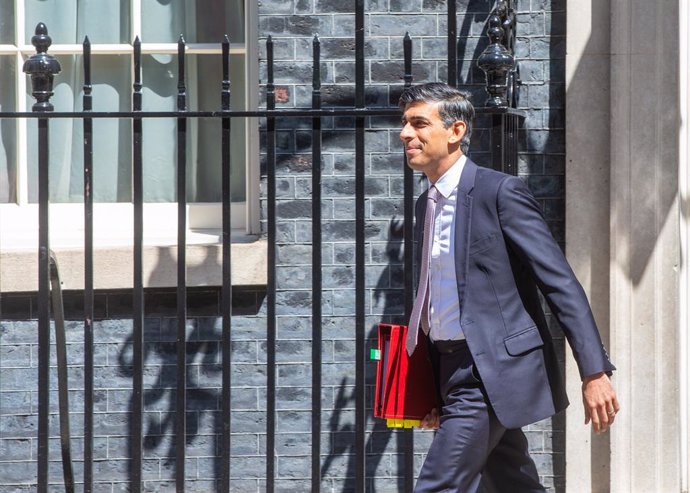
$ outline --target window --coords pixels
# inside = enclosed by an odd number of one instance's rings
[[[22,69],[23,61],[36,52],[30,41],[38,22],[44,22],[53,41],[49,52],[59,60],[62,70],[55,80],[53,102],[56,111],[80,111],[82,107],[83,66],[81,53],[84,36],[88,35],[92,45],[92,74],[94,111],[126,111],[131,108],[133,39],[138,35],[142,42],[143,110],[175,110],[177,95],[177,40],[182,33],[187,43],[187,92],[189,109],[211,110],[220,108],[221,71],[220,44],[226,32],[231,38],[232,107],[239,110],[255,108],[257,104],[248,88],[257,86],[255,46],[256,6],[241,0],[0,0],[0,107],[5,111],[28,111],[33,103],[30,84]],[[94,124],[94,201],[104,205],[131,202],[131,121],[122,119],[95,119]],[[0,121],[0,204],[28,205],[37,202],[36,120],[6,120]],[[210,211],[221,201],[220,178],[220,121],[208,119],[191,119],[189,123],[187,200]],[[82,142],[82,120],[51,120],[50,141],[50,203],[81,203],[83,199]],[[144,123],[144,200],[148,203],[170,203],[175,201],[175,119],[146,119]],[[232,226],[253,229],[245,214],[247,202],[258,202],[258,182],[246,171],[257,167],[247,165],[258,153],[249,148],[255,141],[255,122],[235,119],[232,126],[232,198],[238,215]]]
[[[36,52],[30,41],[39,22],[45,23],[53,43],[47,52],[56,57],[63,68],[55,80],[52,102],[56,111],[82,111],[83,82],[82,42],[87,34],[91,43],[93,100],[94,111],[131,111],[133,39],[138,35],[142,43],[143,110],[175,110],[177,105],[177,42],[181,33],[187,43],[186,67],[187,107],[191,110],[219,110],[221,97],[221,43],[226,33],[230,38],[230,71],[233,110],[252,110],[258,107],[257,1],[249,0],[0,0],[0,112],[29,111],[34,102],[30,82],[22,70],[24,61]],[[37,127],[35,119],[0,119],[0,291],[32,291],[36,284],[36,249],[38,242],[37,179]],[[94,200],[95,288],[131,288],[131,272],[122,266],[130,263],[132,238],[131,121],[127,119],[94,118]],[[221,206],[220,121],[216,119],[189,119],[188,124],[188,267],[199,276],[190,275],[189,285],[219,285]],[[177,227],[175,119],[144,119],[144,268],[149,272],[144,285],[167,286],[175,284],[174,247]],[[83,288],[82,261],[84,225],[82,120],[55,119],[50,122],[50,241],[62,265],[64,289]],[[233,267],[233,284],[265,284],[265,276],[248,274],[262,271],[266,241],[254,241],[259,229],[258,121],[250,118],[232,120],[232,225],[239,258],[255,259]]]

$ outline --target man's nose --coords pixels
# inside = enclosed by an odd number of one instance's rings
[[[411,139],[410,125],[408,124],[404,124],[400,132],[400,138],[403,142],[404,141]]]

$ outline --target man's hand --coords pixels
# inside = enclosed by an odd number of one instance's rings
[[[433,430],[438,429],[439,425],[439,418],[438,409],[434,408],[423,418],[420,424],[420,429],[429,429]]]
[[[595,433],[603,433],[613,424],[616,415],[620,408],[615,391],[608,376],[603,371],[585,378],[582,385],[582,389],[585,418],[585,425],[592,421],[592,427]]]

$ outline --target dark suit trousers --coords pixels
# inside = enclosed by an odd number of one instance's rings
[[[444,402],[440,419],[440,426],[436,433],[414,489],[418,493],[437,492],[474,493],[478,491],[505,493],[543,492],[535,465],[528,453],[527,439],[521,429],[506,429],[500,424],[491,407],[465,341],[447,342],[439,341],[432,346],[438,363],[440,389]]]

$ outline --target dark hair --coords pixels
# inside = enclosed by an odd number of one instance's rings
[[[444,83],[435,82],[413,86],[405,90],[402,94],[399,100],[399,107],[404,110],[407,105],[415,102],[434,103],[438,103],[439,114],[445,127],[447,128],[457,121],[463,121],[466,125],[466,131],[461,142],[461,148],[463,153],[467,153],[469,148],[475,111],[473,106],[469,100],[469,94],[459,90]]]

